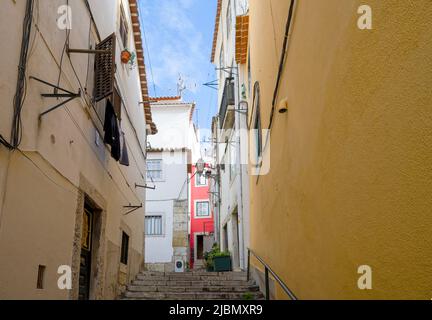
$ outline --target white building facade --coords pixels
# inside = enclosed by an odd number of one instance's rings
[[[149,137],[147,169],[147,186],[151,189],[147,190],[146,212],[145,257],[147,270],[168,272],[173,271],[175,262],[181,260],[186,267],[188,255],[188,245],[190,182],[191,164],[198,160],[195,155],[199,154],[199,144],[196,130],[192,121],[192,117],[195,107],[194,103],[185,103],[178,97],[172,98],[155,98],[151,104],[154,121],[158,127],[158,134]]]
[[[214,176],[211,186],[212,202],[216,216],[215,220],[216,230],[221,249],[230,251],[233,259],[233,265],[235,269],[245,269],[247,265],[247,249],[249,241],[249,175],[247,163],[248,157],[248,137],[246,133],[247,123],[247,105],[246,101],[249,85],[247,76],[247,65],[238,63],[236,56],[236,36],[238,17],[248,16],[248,0],[219,0],[216,21],[213,45],[212,60],[216,68],[218,77],[218,115],[213,119],[212,128],[212,134],[214,150],[213,154],[215,163]]]

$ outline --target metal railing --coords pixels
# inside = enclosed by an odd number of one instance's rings
[[[258,256],[255,252],[248,248],[248,252],[247,275],[247,279],[249,282],[250,278],[250,265],[251,253],[265,268],[265,296],[266,300],[270,300],[270,290],[269,275],[271,274],[284,291],[290,298],[292,300],[298,300],[296,296],[294,294],[288,287],[280,278],[270,267],[262,258]]]

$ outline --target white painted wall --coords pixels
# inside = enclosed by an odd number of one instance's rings
[[[145,247],[145,259],[146,263],[167,263],[172,262],[173,252],[172,242],[173,238],[173,208],[175,199],[182,200],[189,199],[189,191],[187,167],[188,163],[188,150],[192,150],[192,162],[196,159],[199,152],[199,143],[196,131],[191,120],[191,113],[194,107],[193,103],[184,103],[180,101],[172,102],[166,102],[152,103],[152,112],[154,121],[158,128],[158,133],[148,139],[153,150],[160,149],[167,150],[158,152],[148,152],[148,159],[162,159],[163,163],[163,178],[159,181],[154,181],[157,190],[147,190],[146,215],[163,214],[164,232],[164,236],[146,236]],[[148,179],[147,184],[152,186],[152,182]]]
[[[227,136],[229,144],[222,143],[215,146],[218,150],[219,157],[216,162],[225,164],[225,170],[221,170],[220,190],[221,202],[220,208],[215,212],[219,212],[219,229],[222,234],[223,230],[223,225],[228,224],[228,249],[233,253],[235,250],[234,245],[237,240],[232,232],[234,220],[232,215],[234,211],[238,210],[239,220],[238,226],[239,236],[239,264],[242,269],[246,267],[247,248],[249,243],[249,184],[246,160],[244,154],[241,150],[248,144],[247,140],[240,139],[238,135],[239,130],[246,127],[243,114],[235,112],[235,126],[232,130],[219,133],[219,142],[224,142]],[[243,83],[247,85],[247,79],[242,79],[238,76],[243,74],[242,69],[248,67],[245,65],[237,65],[235,61],[235,32],[236,16],[247,13],[248,7],[248,0],[223,0],[218,34],[217,39],[215,58],[214,64],[219,68],[225,68],[232,67],[236,93],[236,109],[239,109],[240,95],[240,87]],[[224,90],[225,78],[229,76],[230,68],[218,73],[219,79],[219,83],[218,102],[220,107]],[[230,166],[232,163],[235,167],[235,177],[230,177]],[[231,20],[228,24],[229,14],[229,6],[231,9]],[[220,238],[223,246],[223,236],[221,233]],[[231,151],[232,147],[236,149]]]

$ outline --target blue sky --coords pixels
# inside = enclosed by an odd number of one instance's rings
[[[214,67],[210,62],[217,0],[139,0],[141,20],[145,33],[146,51],[146,65],[150,96],[172,96],[177,94],[177,84],[180,73],[187,88],[183,94],[183,100],[197,103],[194,120],[201,129],[210,128],[211,120],[217,109],[217,91],[202,85],[205,83],[216,79]]]

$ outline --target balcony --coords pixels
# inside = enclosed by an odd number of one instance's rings
[[[235,106],[235,96],[234,83],[231,78],[227,78],[225,84],[219,115],[221,129],[232,128],[234,123],[234,119],[233,112],[229,110],[229,106]]]

